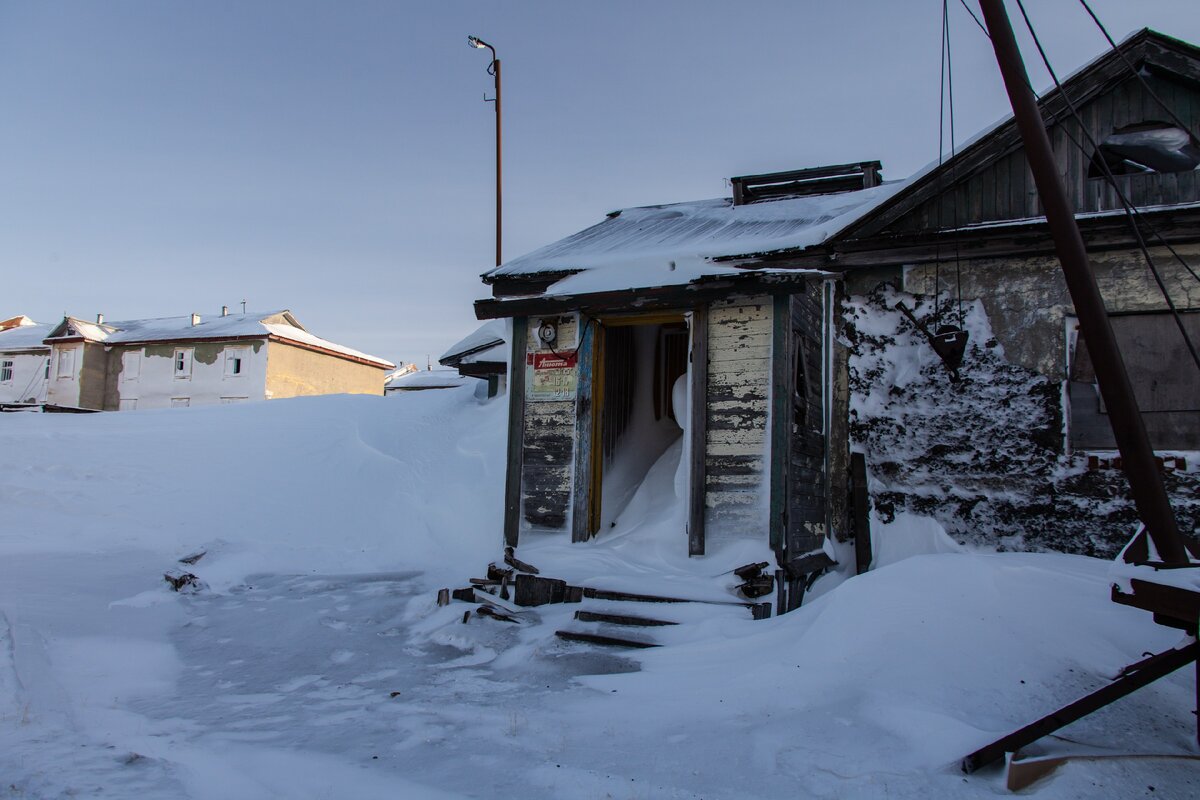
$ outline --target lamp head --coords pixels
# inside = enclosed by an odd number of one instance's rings
[[[482,40],[477,37],[473,35],[469,35],[467,39],[470,46],[477,49],[482,49],[488,46]]]

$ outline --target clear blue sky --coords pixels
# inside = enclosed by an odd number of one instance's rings
[[[727,195],[725,179],[732,175],[879,158],[887,179],[902,178],[936,158],[940,0],[501,2],[126,1],[0,2],[0,317],[24,312],[41,321],[103,313],[110,319],[217,312],[221,305],[291,309],[314,333],[391,359],[422,362],[474,328],[471,300],[487,294],[478,277],[493,261],[493,123],[486,52],[469,49],[464,38],[474,32],[498,48],[504,71],[506,257],[513,257],[592,224],[613,208]],[[1008,113],[989,45],[956,0],[951,3],[957,130],[961,140]],[[1028,0],[1058,71],[1068,73],[1102,52],[1106,45],[1075,0]],[[1144,25],[1200,43],[1197,0],[1094,0],[1093,5],[1118,39]]]

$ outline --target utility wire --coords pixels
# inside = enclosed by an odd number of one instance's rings
[[[1144,238],[1131,211],[1133,207],[1117,184],[1115,177],[1106,161],[1102,157],[1095,160],[1101,166],[1106,178],[1116,191],[1121,201],[1140,249],[1155,281],[1167,304],[1187,348],[1198,368],[1200,368],[1200,355],[1187,332],[1181,317],[1159,272],[1154,263]],[[1043,62],[1055,85],[1075,121],[1093,149],[1099,149],[1083,121],[1075,105],[1063,88],[1055,71],[1052,66],[1028,15],[1023,0],[1016,0],[1017,5]],[[1069,134],[1064,126],[1064,130],[1086,157],[1087,151],[1078,140]]]

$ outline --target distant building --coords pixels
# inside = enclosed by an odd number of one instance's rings
[[[405,392],[454,388],[465,385],[468,380],[453,369],[430,369],[424,370],[414,369],[405,371],[398,371],[390,376],[385,386],[385,394],[389,395],[400,392]]]
[[[47,406],[96,410],[126,410],[222,404],[300,396],[344,393],[381,395],[386,372],[394,367],[393,363],[311,335],[288,310],[231,314],[224,308],[221,315],[207,320],[197,313],[189,316],[107,322],[100,315],[94,323],[66,316],[43,339],[51,351],[45,400]]]
[[[503,391],[506,373],[508,369],[509,349],[507,345],[507,329],[503,320],[489,320],[450,348],[439,359],[440,364],[457,370],[461,376],[478,378],[487,382],[489,398]]]
[[[53,327],[48,324],[38,324],[28,317],[22,315],[0,321],[0,405],[34,405],[44,401],[47,387],[47,367],[51,348],[42,342]]]

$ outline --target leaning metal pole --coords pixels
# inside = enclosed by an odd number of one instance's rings
[[[1154,456],[1145,426],[1086,253],[1073,208],[1059,178],[1048,134],[1029,83],[1027,73],[1002,0],[979,0],[1036,185],[1081,329],[1094,363],[1099,389],[1105,402],[1137,510],[1163,562],[1170,564],[1187,564],[1188,558]]]

